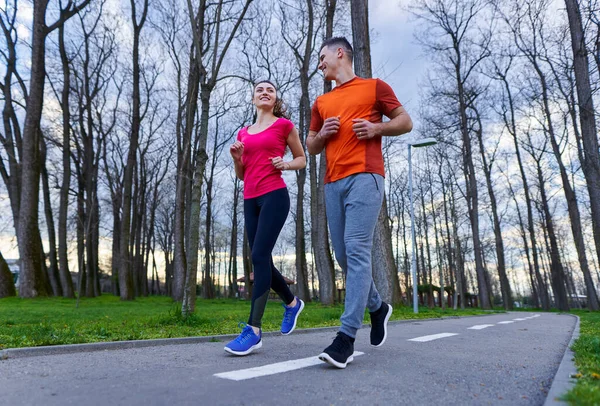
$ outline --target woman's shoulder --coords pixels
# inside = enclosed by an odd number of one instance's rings
[[[240,128],[237,134],[237,140],[242,140],[240,139],[246,135],[247,135],[247,131],[249,127],[250,126],[245,126],[241,128]]]
[[[285,117],[279,117],[277,121],[277,124],[285,126],[290,126],[288,125],[294,126],[293,122],[289,119]]]
[[[287,136],[289,133],[294,127],[294,123],[290,120],[284,117],[279,117],[276,123],[277,127],[283,128],[285,133],[284,135]]]

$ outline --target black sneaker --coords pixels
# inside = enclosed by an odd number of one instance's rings
[[[325,349],[318,357],[319,359],[332,365],[338,368],[345,368],[347,364],[353,361],[354,345],[355,339],[339,331],[336,337],[330,346]]]
[[[378,310],[374,312],[370,312],[371,324],[370,341],[371,345],[376,347],[380,346],[385,342],[387,335],[387,327],[388,321],[393,311],[392,306],[384,302],[383,301],[381,306]]]

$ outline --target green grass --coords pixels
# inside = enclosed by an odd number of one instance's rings
[[[574,388],[565,395],[564,400],[573,405],[600,405],[600,312],[594,312],[574,311],[580,318],[580,336],[575,342],[572,348],[575,353],[575,363],[579,372],[577,382]]]
[[[234,334],[240,331],[237,323],[247,320],[250,309],[249,301],[229,300],[198,300],[196,313],[187,319],[182,318],[178,304],[165,297],[155,297],[139,298],[131,302],[121,302],[118,297],[107,295],[92,299],[82,298],[78,309],[75,300],[58,298],[21,299],[17,298],[0,299],[0,349],[52,345],[114,341]],[[343,310],[341,305],[327,307],[316,303],[308,303],[298,324],[298,328],[337,326]],[[485,312],[476,309],[458,311],[421,308],[418,315],[412,314],[412,308],[400,307],[393,310],[392,320],[422,318],[438,318],[444,316],[481,314]],[[269,302],[263,318],[263,331],[279,331],[283,310],[278,302]],[[366,312],[365,323],[369,320]]]

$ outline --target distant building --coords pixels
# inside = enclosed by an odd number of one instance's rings
[[[19,284],[19,268],[20,270],[19,263],[19,259],[6,259],[6,264],[7,262],[10,272],[13,274],[15,286],[16,287],[18,288]]]

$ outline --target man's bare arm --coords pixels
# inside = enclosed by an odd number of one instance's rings
[[[321,129],[319,132],[309,131],[309,133],[306,141],[308,152],[313,155],[319,154],[323,149],[325,145],[328,138],[334,135],[338,132],[340,125],[340,121],[339,117],[330,117],[325,120]]]
[[[379,136],[395,136],[407,133],[411,131],[413,127],[412,121],[405,109],[401,105],[392,111],[389,116],[390,120],[389,122],[373,123],[367,120],[361,119],[353,119],[353,129],[356,134],[358,139],[370,139]]]
[[[309,131],[309,133],[306,142],[307,147],[308,151],[311,155],[316,155],[320,153],[324,149],[325,143],[325,139],[319,136],[319,133],[315,131]]]

